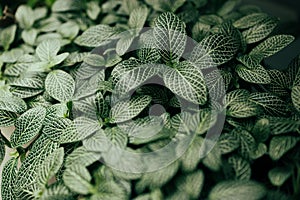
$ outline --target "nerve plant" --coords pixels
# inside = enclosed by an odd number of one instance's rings
[[[86,1],[56,0],[51,8],[20,5],[14,14],[16,22],[0,30],[0,44],[1,87],[0,92],[0,127],[14,126],[15,130],[9,138],[1,134],[0,147],[0,161],[5,155],[5,146],[14,150],[2,171],[1,199],[92,199],[134,199],[138,200],[179,199],[297,199],[300,194],[300,148],[299,144],[300,116],[300,57],[295,58],[285,70],[269,69],[264,66],[264,59],[280,51],[294,40],[293,36],[273,33],[279,21],[276,17],[270,16],[254,6],[237,7],[239,1],[175,0],[168,1],[148,0]]]

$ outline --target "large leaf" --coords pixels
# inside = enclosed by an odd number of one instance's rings
[[[213,187],[209,194],[209,200],[225,200],[236,199],[251,200],[255,200],[263,198],[265,196],[266,192],[265,188],[260,184],[256,182],[250,181],[245,181],[241,180],[239,181],[226,181],[218,183],[217,185]]]
[[[235,70],[239,76],[240,77],[244,80],[251,83],[262,84],[269,84],[271,81],[271,79],[266,69],[263,68],[263,66],[259,65],[255,68],[253,69],[249,69],[243,65],[242,64],[238,64]]]
[[[130,100],[125,100],[117,102],[112,108],[110,112],[110,122],[113,123],[118,123],[126,121],[131,119],[135,117],[146,108],[151,101],[151,97],[149,96],[143,95],[145,96],[141,96],[135,97]]]
[[[61,70],[54,70],[47,75],[45,82],[45,87],[50,96],[57,100],[61,102],[64,102],[71,99],[74,93],[75,89],[75,82],[73,78],[67,73]]]
[[[281,158],[284,154],[295,146],[299,140],[299,138],[291,136],[276,136],[271,139],[269,147],[269,154],[270,156],[273,160],[277,160]]]
[[[47,185],[49,180],[54,177],[57,172],[58,172],[60,168],[63,163],[64,157],[64,150],[63,148],[59,148],[49,155],[45,160],[38,170],[37,175],[38,178],[37,179],[38,183],[41,188],[45,188]]]
[[[241,18],[237,20],[233,23],[233,26],[240,29],[250,28],[251,27],[258,24],[267,18],[268,18],[268,15],[264,13],[259,12],[257,13],[252,13]]]
[[[3,200],[14,200],[15,198],[13,191],[14,182],[17,175],[17,166],[18,160],[15,158],[11,158],[11,159],[7,161],[2,170],[2,176],[1,181],[2,179],[1,186],[1,195]]]
[[[75,43],[81,46],[93,47],[97,47],[103,45],[108,44],[113,37],[115,37],[116,32],[115,29],[107,25],[101,24],[99,25],[93,26],[87,29],[83,34],[76,38]]]
[[[276,96],[272,94],[268,93],[252,93],[249,98],[250,101],[262,107],[268,114],[272,115],[276,115],[280,116],[285,115],[287,110],[287,106],[285,102],[283,100]]]
[[[71,190],[80,194],[88,194],[93,188],[93,187],[90,182],[92,178],[89,172],[84,166],[78,165],[74,165],[69,168],[66,169],[63,175],[63,178],[64,182],[68,188],[72,189]]]
[[[274,29],[277,25],[278,19],[270,17],[269,17],[265,19],[258,24],[254,26],[249,29],[242,32],[243,36],[244,36],[247,43],[247,44],[251,44],[259,41],[267,37]]]
[[[213,34],[203,39],[193,50],[189,59],[189,60],[200,68],[209,68],[218,66],[225,63],[231,59],[233,58],[233,57],[236,53],[239,47],[239,43],[236,41],[231,37],[220,34]]]
[[[100,160],[101,155],[98,153],[93,152],[88,149],[87,149],[84,147],[77,147],[67,158],[65,164],[66,167],[78,166],[82,166],[87,167],[96,161]]]
[[[39,57],[41,61],[48,61],[48,62],[52,61],[55,56],[56,56],[60,49],[60,41],[58,40],[52,40],[48,39],[50,40],[46,40],[39,44],[36,50],[36,53],[38,57]]]
[[[43,121],[46,115],[46,109],[42,107],[36,107],[27,111],[23,114],[16,120],[15,125],[16,129],[11,136],[11,143],[12,147],[16,147],[21,146],[25,144],[31,140],[37,135],[38,135],[40,130],[41,130],[43,123]]]
[[[135,31],[136,33],[140,32],[140,31],[143,27],[147,19],[148,13],[149,12],[147,8],[148,7],[137,7],[139,8],[135,8],[130,14],[128,24],[130,28],[135,29],[136,29]]]
[[[288,35],[276,35],[267,39],[251,50],[250,54],[259,54],[263,56],[264,57],[268,57],[278,52],[287,46],[295,39],[294,36]]]
[[[186,39],[185,25],[175,14],[168,12],[167,12],[158,16],[155,21],[155,25],[153,33],[156,41],[156,45],[157,47],[161,52],[162,57],[168,62],[178,61],[179,59],[182,55],[185,49]]]
[[[203,75],[201,71],[190,63],[188,62],[182,62],[175,68],[177,69],[169,68],[165,69],[164,73],[163,74],[163,79],[165,83],[166,87],[168,87],[172,92],[185,99],[193,103],[198,104],[203,104],[206,102],[207,98],[207,91]]]

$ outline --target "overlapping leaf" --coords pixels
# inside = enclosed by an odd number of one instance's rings
[[[269,84],[271,81],[271,79],[266,69],[263,68],[263,66],[259,65],[255,68],[253,69],[249,69],[244,66],[240,64],[235,69],[238,75],[244,80],[251,83],[262,84]]]

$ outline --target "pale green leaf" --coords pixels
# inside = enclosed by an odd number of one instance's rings
[[[136,33],[140,32],[140,31],[143,27],[147,19],[148,13],[149,12],[147,8],[148,7],[137,7],[139,8],[135,8],[130,14],[128,22],[128,26],[132,29],[136,29],[135,31]]]
[[[155,43],[157,48],[161,51],[161,55],[166,62],[178,61],[179,59],[182,55],[185,49],[186,39],[185,25],[175,14],[168,12],[167,12],[158,16],[155,21],[155,26],[153,32],[154,37],[156,41]]]
[[[78,147],[70,154],[67,157],[65,163],[65,165],[68,169],[68,167],[77,166],[82,166],[87,167],[97,161],[100,160],[101,156],[98,152],[96,153],[89,150],[84,147]]]
[[[15,198],[13,190],[14,182],[16,178],[17,174],[17,167],[18,159],[14,158],[11,158],[11,159],[7,161],[2,170],[1,185],[1,195],[3,200],[15,200]]]
[[[82,5],[83,6],[80,1],[68,0],[57,0],[57,2],[56,0],[52,6],[52,11],[55,12],[61,12],[70,11],[74,11],[82,9]]]
[[[108,150],[110,146],[109,142],[109,138],[106,135],[102,129],[100,129],[94,134],[90,137],[87,138],[83,140],[83,145],[87,151],[100,152],[104,152]]]
[[[32,8],[26,5],[23,5],[19,6],[15,14],[16,19],[19,25],[22,29],[28,29],[32,27],[34,23],[35,18],[32,16],[34,16],[34,12],[33,12]]]
[[[251,200],[255,200],[263,198],[265,196],[266,192],[265,188],[260,184],[256,182],[252,181],[247,181],[242,180],[238,181],[227,181],[221,182],[214,186],[212,190],[210,191],[208,199],[211,200],[227,200],[236,199]]]
[[[38,135],[42,127],[43,121],[46,115],[46,109],[42,107],[36,107],[29,110],[24,113],[16,120],[15,125],[16,129],[15,130],[11,136],[11,143],[12,147],[16,147],[21,146],[25,144],[31,140],[37,135]]]
[[[118,41],[116,45],[116,53],[120,56],[124,55],[129,49],[133,41],[136,36],[131,34],[130,32],[123,32],[121,35],[120,33],[121,37]]]
[[[35,44],[35,40],[36,40],[38,33],[38,31],[37,30],[32,28],[32,29],[27,30],[23,30],[21,36],[24,42],[32,46]]]
[[[203,165],[207,167],[209,169],[213,171],[218,171],[220,170],[222,165],[221,152],[219,147],[218,146],[214,146],[203,159],[202,161]],[[211,142],[213,141],[208,141]]]
[[[4,50],[8,50],[10,46],[10,44],[14,41],[17,28],[17,26],[16,25],[12,25],[10,26],[5,28],[1,30],[0,35],[0,46],[3,46]]]
[[[249,69],[254,69],[258,67],[259,67],[261,60],[262,62],[263,56],[259,54],[249,54],[251,55],[246,54],[238,57],[237,56],[237,60],[247,67]]]
[[[246,40],[247,44],[251,44],[260,41],[268,36],[274,29],[277,25],[278,21],[278,19],[270,17],[269,17],[265,19],[258,24],[254,26],[249,29],[242,32],[242,33]]]
[[[44,41],[37,46],[36,53],[38,57],[39,57],[41,61],[46,61],[51,62],[54,57],[56,56],[60,49],[60,44],[59,40],[55,39],[56,40],[51,40],[49,39]]]
[[[101,11],[101,9],[99,5],[99,2],[95,1],[89,1],[91,2],[87,2],[87,14],[90,19],[95,20],[96,20]]]
[[[223,19],[217,15],[213,14],[208,14],[210,15],[204,15],[200,16],[199,21],[201,23],[203,23],[209,25],[217,25],[222,23]]]
[[[89,28],[81,35],[75,39],[75,43],[81,46],[96,47],[103,45],[108,44],[113,37],[116,33],[115,29],[107,25],[101,24],[99,25],[93,26]]]
[[[54,177],[61,167],[63,163],[64,157],[64,150],[63,148],[59,148],[49,155],[45,160],[38,170],[37,175],[38,178],[37,179],[38,183],[41,188],[45,188],[47,185],[50,179]]]
[[[262,84],[269,84],[271,81],[271,79],[269,75],[267,70],[262,67],[264,66],[259,65],[255,68],[253,69],[249,69],[243,65],[242,64],[238,64],[235,70],[239,76],[241,78],[246,81],[251,83]]]
[[[253,54],[258,54],[263,56],[264,57],[268,57],[278,52],[290,44],[295,38],[294,36],[288,35],[276,35],[267,39],[258,45],[253,49],[251,50],[250,55]]]
[[[290,168],[286,167],[278,167],[271,169],[268,173],[268,177],[271,183],[275,186],[279,186],[283,185],[286,180],[292,175],[292,170]]]
[[[239,47],[239,43],[238,43],[231,37],[220,34],[214,34],[204,38],[193,50],[189,59],[189,60],[200,68],[209,68],[218,66],[225,63],[231,59],[233,58],[233,57],[236,53]]]
[[[84,166],[78,165],[72,165],[72,166],[68,168],[64,171],[63,178],[64,182],[68,188],[72,189],[71,190],[80,194],[88,194],[93,188],[93,187],[90,182],[92,178],[89,172]]]
[[[269,147],[269,153],[270,157],[274,160],[279,160],[284,154],[295,146],[299,140],[299,138],[291,136],[276,136],[271,139]]]
[[[74,93],[75,89],[75,82],[73,78],[67,73],[61,70],[54,70],[47,75],[45,82],[45,88],[49,95],[55,99],[61,102],[63,102],[71,99]]]
[[[69,200],[74,200],[73,195],[74,195],[64,184],[60,183],[56,184],[51,185],[49,188],[48,188],[44,190],[40,198],[40,200],[62,200],[60,199]]]
[[[80,29],[79,28],[78,24],[72,21],[68,21],[70,22],[67,22],[58,27],[57,32],[61,34],[64,38],[73,39],[78,35]]]
[[[168,87],[172,92],[185,99],[193,103],[198,104],[204,104],[207,100],[207,91],[205,81],[202,73],[199,69],[188,62],[182,62],[175,68],[177,69],[170,68],[170,67],[166,69],[165,70],[163,74],[163,79],[165,83],[166,87]]]
[[[231,12],[240,2],[240,0],[227,0],[218,11],[217,10],[218,15],[223,16]]]
[[[103,56],[96,54],[88,54],[90,55],[86,55],[84,59],[82,60],[86,63],[93,66],[100,67],[105,65],[105,60]]]
[[[145,96],[141,96],[135,97],[130,100],[123,100],[118,102],[114,105],[113,106],[110,112],[110,122],[113,123],[118,123],[126,121],[131,119],[135,117],[146,108],[151,101],[151,97],[149,96],[143,95]]]

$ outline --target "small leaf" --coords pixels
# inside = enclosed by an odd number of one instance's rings
[[[64,38],[73,39],[78,35],[80,29],[78,25],[76,25],[78,24],[72,21],[68,22],[67,22],[58,27],[57,32],[61,34]]]
[[[228,162],[231,166],[233,169],[235,173],[235,179],[240,180],[249,180],[251,176],[251,172],[250,163],[244,159],[238,156],[231,156],[230,158],[229,156]]]
[[[260,184],[256,182],[252,181],[247,181],[242,180],[238,181],[227,181],[221,182],[214,186],[212,190],[210,191],[208,200],[223,200],[236,199],[255,200],[263,198],[265,196],[266,192],[265,188]]]
[[[89,1],[91,2],[87,2],[87,14],[90,19],[95,20],[96,20],[101,11],[101,9],[99,5],[99,2],[95,1]]]
[[[80,10],[82,7],[81,2],[79,2],[71,0],[57,0],[57,2],[56,0],[52,6],[52,11],[54,12],[58,12],[73,11]]]
[[[297,137],[289,136],[276,136],[271,139],[269,147],[269,153],[270,157],[274,160],[279,160],[284,154],[295,146],[299,140]]]
[[[244,89],[237,89],[235,90],[234,90],[226,94],[226,96],[223,100],[223,104],[227,106],[229,105],[233,105],[237,103],[245,102],[248,98],[250,94],[250,92]]]
[[[268,57],[278,52],[287,46],[295,39],[294,36],[288,35],[276,35],[267,39],[251,50],[250,55],[253,54],[258,54],[263,56],[264,57]]]
[[[155,25],[153,33],[156,43],[157,48],[161,51],[161,55],[166,62],[169,62],[178,61],[179,59],[182,55],[185,49],[186,39],[185,25],[175,14],[168,12],[167,12],[158,16],[155,21]]]
[[[36,50],[36,53],[38,57],[39,57],[41,61],[46,61],[51,62],[54,57],[56,56],[60,49],[60,44],[59,40],[49,40],[51,39],[43,41],[41,44],[39,44]]]
[[[64,157],[64,149],[62,148],[60,148],[56,150],[47,157],[41,166],[38,170],[37,174],[38,180],[37,180],[39,185],[41,188],[45,188],[47,185],[49,180],[54,177],[57,172],[58,172],[60,168],[63,163]]]
[[[118,123],[126,121],[131,119],[135,117],[146,108],[151,101],[151,97],[149,96],[143,95],[145,96],[141,96],[135,97],[130,100],[120,101],[115,104],[112,108],[110,112],[110,123]]]
[[[218,15],[223,16],[231,12],[235,7],[236,6],[240,3],[240,0],[227,0],[218,11],[217,10]]]
[[[116,33],[116,31],[111,27],[107,25],[101,24],[99,25],[93,26],[89,28],[81,35],[75,39],[75,43],[81,46],[94,47],[96,47],[104,45],[109,43],[109,42],[113,37]]]
[[[121,35],[120,33],[121,37],[118,41],[116,47],[116,51],[119,56],[121,56],[125,54],[127,52],[131,45],[133,41],[136,36],[131,34],[130,32],[123,32]]]
[[[278,187],[283,185],[286,180],[292,175],[292,170],[286,167],[277,167],[272,169],[268,172],[268,176],[270,181],[274,186],[278,186]]]
[[[96,67],[100,67],[105,65],[105,60],[103,56],[96,54],[90,54],[86,56],[84,56],[86,57],[82,60],[89,65],[96,66]]]
[[[249,28],[258,24],[263,21],[267,18],[268,18],[268,15],[264,13],[259,12],[257,13],[252,13],[241,18],[234,22],[233,25],[235,27],[241,29]]]
[[[220,170],[222,165],[221,152],[218,146],[214,146],[208,153],[201,162],[208,168],[213,171],[218,171]]]
[[[218,145],[220,150],[222,154],[226,154],[231,152],[237,149],[240,145],[240,141],[238,136],[233,131],[232,133],[228,133],[222,134],[221,135],[218,141]]]
[[[101,154],[89,150],[84,147],[81,146],[81,147],[76,148],[72,153],[68,155],[66,159],[65,164],[66,167],[79,166],[87,167],[99,160],[100,160],[101,156]]]
[[[189,59],[192,63],[196,65],[200,68],[202,69],[214,67],[218,66],[225,63],[231,59],[233,58],[233,57],[236,53],[239,47],[239,44],[232,38],[231,37],[220,34],[215,34],[209,36],[205,38],[198,44],[196,46],[193,50]]]
[[[147,8],[148,7],[139,7],[137,8],[136,8],[131,12],[129,17],[128,26],[132,29],[136,29],[136,33],[140,32],[140,31],[144,26],[145,23],[147,19],[148,13],[149,12]]]
[[[67,73],[61,70],[54,70],[47,75],[45,82],[45,88],[49,95],[55,99],[61,102],[64,102],[71,99],[74,93],[75,89],[75,82],[73,78]]]
[[[292,91],[291,95],[293,104],[296,109],[300,112],[300,85],[296,86],[295,85],[292,89]]]
[[[31,109],[27,111],[19,117],[16,121],[15,125],[16,129],[13,133],[11,137],[11,141],[12,147],[16,147],[21,146],[25,144],[34,138],[39,132],[41,130],[43,121],[46,115],[46,109],[42,107],[37,107]]]
[[[207,98],[207,91],[206,86],[202,72],[199,69],[188,62],[182,62],[175,69],[169,67],[164,71],[163,75],[163,79],[166,85],[172,92],[189,101],[196,104],[203,104],[206,102]]]
[[[32,27],[34,23],[35,18],[32,16],[34,16],[34,12],[33,11],[29,6],[25,5],[20,5],[22,6],[19,6],[15,14],[16,19],[22,29],[28,29]]]
[[[243,36],[244,36],[247,43],[247,44],[251,44],[259,41],[267,37],[274,29],[277,25],[278,21],[276,18],[274,18],[269,17],[265,19],[258,24],[254,26],[249,29],[242,32]]]
[[[23,30],[21,36],[24,42],[32,46],[34,45],[38,34],[38,31],[37,30],[32,28],[32,29],[27,30]]]
[[[8,27],[5,27],[7,28],[1,30],[0,35],[0,46],[3,46],[4,50],[8,50],[12,42],[14,41],[17,28],[17,26],[16,25],[12,25]]]
[[[71,190],[80,194],[89,194],[93,187],[90,182],[91,182],[92,177],[91,176],[86,168],[80,165],[74,165],[69,168],[66,169],[63,175],[63,178],[64,182],[68,188],[72,189]]]
[[[263,66],[259,65],[255,68],[253,69],[249,69],[247,68],[243,65],[239,64],[236,68],[235,70],[239,76],[241,78],[246,81],[251,83],[262,84],[269,84],[271,81],[271,79],[266,69],[263,68]]]

